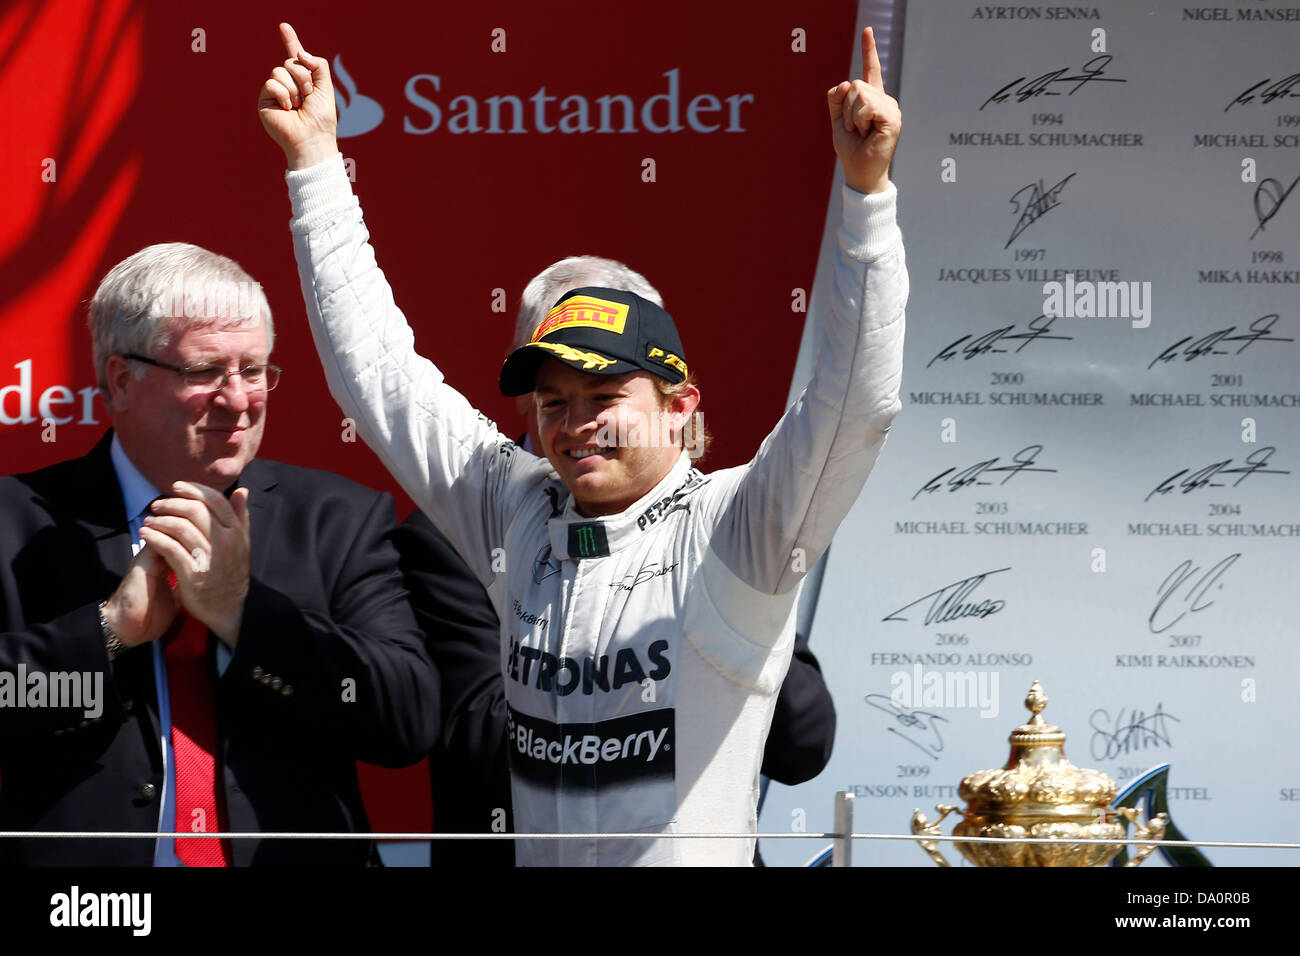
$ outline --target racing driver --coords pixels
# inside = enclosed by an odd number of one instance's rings
[[[567,291],[502,367],[501,386],[506,395],[534,394],[543,459],[523,452],[444,381],[438,368],[413,350],[413,336],[378,265],[337,146],[334,96],[326,60],[305,53],[291,27],[280,25],[288,59],[274,70],[259,94],[260,120],[287,157],[295,253],[312,328],[333,397],[406,491],[448,536],[490,593],[500,618],[515,821],[519,833],[593,834],[590,839],[520,840],[516,858],[524,865],[746,865],[754,858],[753,838],[667,839],[670,834],[754,834],[760,761],[775,699],[790,660],[802,571],[813,566],[858,495],[898,409],[907,278],[889,168],[902,121],[898,104],[885,94],[872,31],[862,34],[864,77],[826,91],[833,142],[846,182],[830,315],[823,321],[812,380],[747,465],[701,475],[681,445],[700,397],[672,317],[657,305],[623,289],[586,288]]]

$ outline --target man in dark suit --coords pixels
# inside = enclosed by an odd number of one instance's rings
[[[103,280],[91,306],[91,329],[99,384],[114,426],[88,455],[0,481],[0,830],[181,832],[366,831],[369,827],[358,792],[356,760],[398,767],[416,761],[433,745],[439,720],[438,680],[413,617],[390,539],[394,518],[391,498],[327,473],[257,459],[269,395],[281,373],[269,360],[274,328],[262,289],[236,264],[192,245],[151,246],[116,266]],[[0,864],[61,865],[362,865],[374,858],[369,841],[168,839],[92,840],[30,838],[0,841]]]

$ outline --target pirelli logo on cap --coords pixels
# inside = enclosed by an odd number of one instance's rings
[[[593,327],[619,334],[623,332],[629,309],[628,304],[587,296],[574,296],[552,309],[534,331],[531,342],[536,342],[546,335],[560,328],[579,326]]]

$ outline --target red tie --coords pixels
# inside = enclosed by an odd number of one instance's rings
[[[172,723],[172,739],[176,779],[175,825],[176,831],[217,832],[222,828],[215,782],[215,757],[218,745],[213,684],[208,665],[208,629],[202,622],[181,611],[165,642],[165,654]],[[176,839],[175,853],[186,866],[229,866],[229,850],[224,839]]]

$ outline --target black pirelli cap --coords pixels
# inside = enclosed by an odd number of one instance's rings
[[[512,352],[506,359],[500,375],[500,391],[510,397],[532,392],[537,368],[544,358],[554,358],[578,370],[598,375],[615,375],[644,370],[676,384],[686,379],[688,370],[677,329],[671,316],[656,304],[631,292],[587,286],[566,292],[534,330],[529,342]]]

